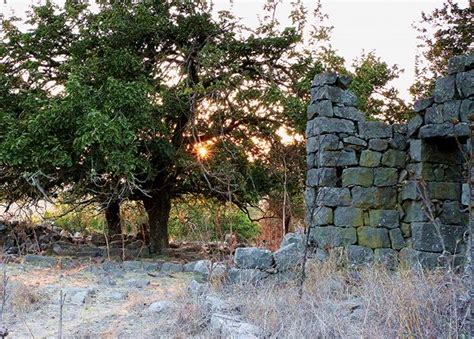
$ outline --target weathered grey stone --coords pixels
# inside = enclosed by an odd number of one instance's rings
[[[396,185],[398,181],[398,170],[395,168],[375,168],[374,171],[374,185],[379,187]]]
[[[369,149],[376,151],[385,151],[388,147],[388,143],[386,140],[380,139],[370,139],[369,142]]]
[[[411,248],[407,247],[404,248],[399,251],[399,260],[402,265],[406,267],[417,267],[419,264],[418,258],[418,254],[419,252]]]
[[[321,73],[316,75],[313,79],[311,87],[318,87],[326,85],[330,85],[335,84],[338,77],[337,74],[333,73],[325,72],[327,73]]]
[[[327,207],[321,206],[314,206],[313,217],[313,221],[312,219],[311,225],[328,225],[333,223],[333,213],[332,209]]]
[[[427,154],[428,150],[424,145],[424,144],[423,140],[417,139],[413,139],[415,140],[410,140],[410,146],[409,153],[411,161],[418,162],[425,161],[426,159],[429,155]]]
[[[322,167],[324,168],[319,168],[311,169],[307,172],[307,176],[306,185],[310,187],[323,186],[336,186],[338,180],[337,176],[336,169],[332,168],[328,168]]]
[[[365,226],[357,229],[358,244],[362,246],[368,247],[373,249],[378,248],[386,248],[390,247],[390,241],[387,229],[383,228],[377,228]]]
[[[327,133],[346,133],[353,134],[355,131],[354,123],[352,121],[343,119],[323,117],[318,117],[310,121],[309,125],[313,122],[313,126],[314,135],[318,134]]]
[[[352,81],[352,79],[350,76],[344,75],[339,75],[337,81],[337,83],[341,88],[346,89],[347,89]]]
[[[424,110],[430,106],[434,103],[434,99],[431,97],[423,99],[422,99],[415,101],[413,109],[416,112],[420,112]]]
[[[28,254],[24,256],[24,262],[42,267],[52,267],[56,265],[57,263],[57,259],[53,257],[44,256],[38,255]]]
[[[407,223],[401,223],[401,224],[400,228],[404,238],[410,238],[411,236],[411,224]]]
[[[281,248],[274,253],[274,258],[277,270],[280,272],[288,270],[294,268],[302,262],[303,255],[302,251],[298,248],[296,244],[290,244]]]
[[[389,144],[391,148],[399,150],[406,150],[408,143],[406,134],[394,133],[394,137],[389,139]]]
[[[369,211],[370,219],[370,226],[377,227],[396,228],[400,226],[400,221],[399,223],[400,216],[398,210],[385,210],[378,209]]]
[[[343,170],[342,175],[342,184],[344,187],[351,186],[360,186],[369,187],[373,184],[373,180],[374,176],[372,168],[354,167],[352,168],[348,168]]]
[[[372,249],[366,247],[355,245],[351,245],[347,247],[347,258],[350,264],[359,265],[367,264],[373,262],[374,257],[374,253]]]
[[[374,121],[368,121],[366,122],[361,122],[359,125],[359,133],[361,137],[366,139],[377,138],[391,138],[393,134],[392,126],[386,124],[382,122]]]
[[[461,102],[460,100],[455,100],[444,103],[443,108],[443,121],[448,122],[452,122],[456,123],[459,119],[459,117]]]
[[[463,123],[459,123],[454,126],[454,136],[457,137],[461,138],[462,137],[470,137],[470,128],[468,123],[461,122]]]
[[[160,267],[160,264],[155,262],[143,262],[143,269],[148,272],[158,271]]]
[[[356,227],[364,225],[363,210],[358,208],[352,207],[337,207],[334,212],[334,225],[342,227]]]
[[[397,267],[398,263],[398,254],[395,250],[387,248],[379,248],[374,250],[374,261],[381,264],[386,267],[390,269],[394,269]]]
[[[280,248],[284,247],[291,244],[295,244],[298,248],[302,249],[304,246],[304,238],[302,234],[290,232],[290,233],[285,234],[282,241],[280,245]]]
[[[204,278],[207,278],[212,267],[213,263],[209,260],[200,260],[195,262],[192,271],[193,272],[199,275]]]
[[[333,207],[338,206],[349,206],[351,202],[351,198],[349,188],[323,187],[319,189],[316,201],[317,205],[320,205]]]
[[[129,271],[134,271],[141,270],[143,269],[143,265],[142,262],[133,260],[129,261],[124,261],[122,264],[123,269]]]
[[[450,75],[440,78],[438,78],[435,83],[435,88],[433,93],[434,101],[438,103],[445,102],[451,100],[455,97],[455,86],[456,78],[454,75]]]
[[[304,242],[305,240],[303,234],[290,232],[290,233],[285,234],[280,245],[280,248],[284,247],[291,244],[295,244],[301,250],[304,246]]]
[[[209,292],[209,287],[207,283],[200,283],[196,280],[192,280],[189,284],[187,288],[187,293],[193,297],[199,297]]]
[[[334,108],[334,115],[343,118],[355,121],[365,121],[365,114],[354,107],[337,106],[335,107]]]
[[[193,272],[195,267],[196,263],[194,260],[193,262],[189,262],[183,265],[183,272]]]
[[[166,300],[162,300],[151,303],[148,307],[146,312],[156,314],[172,311],[176,306],[176,304],[170,301]]]
[[[442,104],[437,104],[439,105],[434,105],[428,108],[427,109],[425,115],[425,124],[438,124],[443,122],[444,120],[443,115],[443,111],[444,109]]]
[[[260,270],[270,269],[274,264],[272,253],[268,250],[255,247],[251,247],[243,248],[241,247],[236,249],[234,258],[234,262],[238,268],[247,269],[262,269]]]
[[[324,151],[318,152],[317,160],[320,166],[333,167],[339,167],[356,165],[358,163],[355,151],[351,149],[345,149],[340,151]]]
[[[474,101],[469,99],[466,99],[462,101],[460,108],[460,118],[461,122],[469,122],[470,116],[471,118],[474,114]]]
[[[463,205],[465,205],[469,206],[471,203],[471,195],[470,188],[469,184],[465,183],[463,184],[462,185],[462,197],[461,201]]]
[[[355,207],[366,208],[384,208],[389,209],[395,207],[397,199],[397,193],[395,188],[391,187],[367,187],[354,186],[351,190],[353,200],[353,204]]]
[[[316,154],[314,153],[310,153],[312,154],[307,154],[306,159],[306,161],[307,169],[311,169],[315,167]]]
[[[204,300],[204,307],[212,313],[216,312],[229,311],[234,311],[235,307],[229,303],[227,301],[213,295],[207,295]]]
[[[352,145],[364,147],[367,146],[367,142],[365,140],[352,136],[348,137],[343,139],[344,143],[344,144],[348,145]]]
[[[446,122],[441,124],[432,124],[421,127],[419,133],[419,137],[423,139],[435,138],[458,137],[465,137],[469,136],[469,128],[467,123],[460,123],[455,125],[449,122]]]
[[[461,212],[461,205],[459,201],[445,201],[442,206],[441,213],[439,216],[440,221],[444,224],[459,225],[467,224],[468,220],[466,214]]]
[[[460,250],[463,237],[466,228],[462,226],[449,225],[429,223],[412,223],[412,240],[413,248],[417,250],[424,251],[441,253],[445,250],[451,253],[455,253]]]
[[[69,287],[64,290],[64,293],[66,297],[66,302],[69,304],[78,305],[82,305],[86,303],[96,292],[96,290],[92,288],[73,287]]]
[[[131,288],[140,288],[138,289],[144,288],[149,285],[150,285],[150,280],[146,278],[138,278],[134,279],[130,279],[125,281],[125,285]]]
[[[470,96],[474,95],[474,70],[470,71],[456,74],[456,85],[460,96],[466,98]]]
[[[416,200],[420,198],[418,189],[417,188],[417,182],[415,181],[409,181],[405,183],[406,184],[402,187],[401,194],[401,199],[402,201],[407,200]]]
[[[315,227],[311,229],[310,238],[311,242],[322,248],[330,248],[342,246],[346,246],[357,242],[357,238],[355,228],[350,227],[348,228],[344,228],[332,226],[326,226],[322,227]]]
[[[466,68],[465,63],[467,58],[466,55],[458,55],[460,56],[455,56],[450,58],[448,61],[448,74],[450,75],[455,73],[464,72]]]
[[[417,114],[411,119],[409,121],[407,125],[408,130],[407,133],[409,137],[416,135],[416,134],[423,123],[423,118],[421,115]]]
[[[323,100],[319,101],[316,101],[308,106],[307,113],[307,119],[310,120],[317,116],[322,116],[331,117],[334,115],[331,101],[327,100]]]
[[[382,165],[389,167],[403,168],[405,167],[406,159],[406,153],[402,151],[390,149],[391,150],[389,150],[383,154],[382,161],[381,160]]]
[[[470,70],[474,68],[474,53],[470,53],[465,55],[466,56],[465,63],[464,62],[466,71],[467,70]]]
[[[408,200],[404,202],[403,201],[402,205],[404,212],[403,221],[408,222],[415,222],[428,221],[429,219],[424,205],[423,202],[419,201],[412,201]]]
[[[428,194],[430,199],[440,199],[455,200],[459,200],[461,196],[461,184],[453,182],[428,182],[427,184]]]
[[[318,88],[314,92],[313,99],[318,100],[322,100],[326,99],[331,101],[334,103],[342,104],[348,106],[357,106],[357,98],[354,94],[347,90],[345,90],[335,87],[325,85]]]
[[[317,135],[313,137],[308,138],[306,146],[307,146],[307,153],[313,153],[322,150],[337,150],[341,149],[341,144],[339,139],[336,135],[330,134],[325,134],[323,135]]]
[[[313,188],[307,187],[305,190],[304,194],[305,198],[305,201],[307,208],[310,208],[316,204],[316,190]]]
[[[259,282],[269,277],[270,274],[266,272],[259,269],[245,269],[231,268],[228,272],[229,282],[236,284],[248,284],[246,283],[254,284]]]
[[[376,167],[380,165],[380,160],[382,157],[382,153],[369,150],[365,150],[361,152],[360,161],[360,166],[367,167]]]
[[[406,245],[402,232],[400,228],[397,228],[389,230],[389,235],[391,242],[391,247],[396,250],[399,250],[405,247]]]
[[[164,262],[166,263],[163,263],[160,270],[163,272],[182,272],[183,270],[183,265],[179,263],[168,262]]]
[[[216,337],[220,338],[249,339],[263,338],[264,334],[260,328],[244,321],[240,318],[238,316],[221,313],[213,313],[211,317],[209,325],[211,331]]]

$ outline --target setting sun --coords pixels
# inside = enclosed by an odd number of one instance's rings
[[[203,159],[204,159],[208,158],[210,154],[209,150],[206,146],[202,145],[198,145],[196,148],[196,151],[198,158]]]

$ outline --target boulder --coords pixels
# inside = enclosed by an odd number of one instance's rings
[[[235,263],[238,268],[249,269],[259,269],[263,270],[272,268],[274,265],[274,260],[271,252],[268,250],[255,247],[249,247],[247,248],[237,248],[235,253],[234,260]]]
[[[183,265],[179,263],[168,262],[164,262],[161,267],[161,271],[164,272],[168,272],[172,273],[183,272]]]
[[[211,330],[217,337],[222,338],[246,339],[257,338],[263,338],[264,336],[262,330],[258,327],[244,321],[239,317],[234,315],[230,315],[221,313],[215,313],[211,315],[209,326]]]
[[[347,247],[347,258],[349,262],[349,263],[357,265],[367,264],[372,262],[374,258],[374,253],[372,249],[366,247],[355,245],[351,245]]]
[[[284,247],[283,247],[278,250],[273,254],[277,270],[281,272],[292,269],[302,262],[303,253],[299,247],[295,244],[290,244]]]
[[[158,314],[172,311],[176,306],[173,302],[166,300],[161,300],[159,301],[153,302],[153,303],[149,305],[146,311],[149,313]]]

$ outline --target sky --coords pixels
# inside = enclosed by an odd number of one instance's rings
[[[348,67],[354,58],[361,55],[363,50],[368,51],[375,50],[376,54],[389,64],[398,64],[404,71],[400,78],[394,81],[393,85],[398,88],[402,97],[406,100],[410,99],[408,88],[414,81],[414,69],[417,41],[417,33],[411,24],[420,20],[422,11],[429,12],[442,6],[443,0],[322,0],[322,9],[329,17],[326,23],[334,27],[331,38],[331,44],[346,61]],[[264,0],[233,0],[231,6],[229,0],[214,0],[216,10],[229,8],[233,5],[233,12],[247,24],[254,26],[257,22],[257,13],[261,12]],[[9,14],[13,11],[18,15],[27,10],[30,5],[41,3],[43,0],[0,0],[0,13]],[[279,7],[278,16],[282,25],[291,24],[285,16],[289,11],[291,0],[283,0]],[[315,0],[305,0],[304,4],[311,8],[315,4]],[[468,6],[468,0],[455,1],[463,7]],[[64,0],[55,0],[60,4]]]

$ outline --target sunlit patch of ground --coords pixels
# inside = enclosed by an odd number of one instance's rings
[[[69,269],[35,267],[28,264],[10,264],[1,266],[2,271],[5,270],[8,281],[6,291],[7,303],[3,317],[5,326],[9,329],[9,337],[15,338],[32,337],[38,338],[58,336],[60,313],[60,291],[66,295],[62,314],[63,335],[68,336],[85,336],[102,337],[131,336],[135,334],[145,335],[155,330],[153,318],[157,316],[146,311],[149,305],[158,300],[173,300],[182,296],[190,278],[188,274],[173,274],[169,275],[149,274],[145,270],[129,271],[118,270],[106,271],[99,265],[85,264]]]

